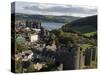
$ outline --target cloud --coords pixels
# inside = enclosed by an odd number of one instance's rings
[[[78,16],[82,16],[83,17],[97,14],[97,8],[92,6],[83,6],[69,5],[65,5],[59,4],[61,5],[55,4],[49,4],[37,3],[23,2],[16,2],[16,13],[20,13],[33,14],[49,15],[65,15]]]

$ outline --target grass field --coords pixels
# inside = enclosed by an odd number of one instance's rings
[[[85,36],[89,37],[94,35],[95,34],[97,33],[95,32],[91,32],[87,33],[84,33]]]

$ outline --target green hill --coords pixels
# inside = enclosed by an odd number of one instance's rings
[[[69,23],[63,26],[62,29],[66,31],[69,29],[72,30],[83,33],[83,34],[87,34],[88,32],[88,34],[92,32],[93,33],[97,32],[97,15],[93,15],[95,16],[91,16],[79,19]]]
[[[19,20],[23,19],[24,21],[24,19],[31,20],[38,20],[44,22],[42,21],[52,22],[63,23],[67,23],[71,22],[80,18],[81,17],[68,16],[60,16],[46,15],[37,15],[33,14],[31,15],[27,14],[15,13],[17,14],[13,14],[11,15],[15,15],[17,21],[17,18]]]

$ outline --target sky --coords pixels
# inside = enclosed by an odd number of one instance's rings
[[[86,6],[80,5],[82,6],[78,5],[72,5],[58,4],[54,4],[40,3],[26,2],[16,2],[15,5],[15,13],[19,13],[30,14],[45,15],[51,15],[62,16],[66,16],[64,15],[69,16],[83,17],[95,15],[97,14],[97,7],[91,6]],[[13,12],[13,9],[12,10]]]

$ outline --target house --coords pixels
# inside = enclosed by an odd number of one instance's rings
[[[35,42],[38,41],[38,34],[31,34],[30,38],[31,40],[31,42]]]

